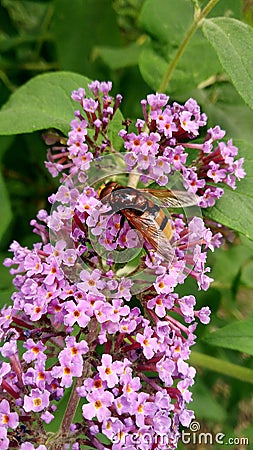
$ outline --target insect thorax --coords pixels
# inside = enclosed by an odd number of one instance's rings
[[[149,201],[142,193],[135,189],[128,187],[120,189],[117,189],[112,192],[109,198],[109,202],[111,206],[113,211],[119,211],[123,209],[130,209],[135,210],[138,214],[145,212],[149,207]]]

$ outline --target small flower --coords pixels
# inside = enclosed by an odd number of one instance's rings
[[[34,339],[29,338],[23,345],[27,350],[23,355],[23,357],[27,363],[36,360],[42,360],[42,361],[46,359],[46,355],[43,353],[46,349],[46,346],[41,342],[40,341],[36,344],[33,340]]]
[[[34,445],[28,442],[25,442],[21,444],[20,450],[47,450],[46,446],[42,445],[37,446],[39,447],[34,447]]]
[[[18,414],[15,412],[10,412],[10,407],[9,402],[5,399],[3,399],[0,403],[0,423],[3,427],[15,429],[18,426],[19,420]]]
[[[35,412],[39,412],[43,410],[48,407],[49,403],[49,392],[45,390],[46,391],[41,391],[38,389],[32,389],[30,395],[25,395],[24,398],[24,410],[27,412],[33,411]]]
[[[63,353],[65,354],[61,355],[60,362],[60,366],[54,366],[52,369],[51,373],[53,377],[61,379],[60,384],[60,385],[64,387],[70,387],[72,384],[73,377],[80,377],[82,374],[83,366],[83,362],[80,358],[78,361],[73,360],[69,354],[67,353]]]
[[[97,417],[98,421],[102,422],[110,417],[111,413],[109,409],[113,402],[114,397],[113,397],[112,393],[108,392],[101,393],[99,392],[94,392],[87,395],[88,403],[82,406],[82,411],[84,418],[90,420],[94,417]]]
[[[98,369],[99,374],[102,380],[107,382],[108,387],[111,388],[115,386],[118,382],[118,374],[120,363],[116,362],[112,363],[112,356],[108,354],[103,354],[102,357],[102,366],[99,366]]]
[[[0,430],[0,445],[2,450],[8,450],[9,448],[9,442],[10,442],[7,436],[7,429],[5,427],[1,427]]]
[[[100,289],[101,290],[105,287],[105,283],[101,278],[101,274],[100,270],[96,269],[91,273],[86,270],[81,271],[80,275],[80,279],[83,281],[79,283],[77,283],[77,287],[85,292],[89,292],[91,293],[98,294]]]
[[[153,331],[151,327],[145,327],[144,332],[143,334],[137,333],[136,337],[136,341],[140,343],[142,347],[143,351],[144,354],[147,359],[151,359],[156,351],[158,347],[157,342],[157,338],[152,336],[154,335]]]
[[[80,327],[84,328],[87,326],[90,320],[90,315],[91,317],[92,313],[90,306],[86,300],[82,300],[78,302],[78,304],[71,300],[72,301],[67,301],[64,305],[64,307],[66,311],[66,313],[64,317],[64,321],[65,325],[68,325],[73,326],[76,322]]]

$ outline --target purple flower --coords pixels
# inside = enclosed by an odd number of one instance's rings
[[[118,382],[118,376],[119,370],[121,366],[121,363],[116,361],[117,362],[112,362],[112,356],[108,354],[103,354],[102,357],[102,361],[101,359],[102,365],[98,367],[98,371],[100,376],[102,380],[107,382],[108,387],[111,388],[115,386]]]
[[[90,316],[92,313],[91,309],[87,301],[83,300],[79,301],[78,305],[77,306],[73,300],[66,302],[64,305],[66,312],[65,316],[64,317],[64,323],[71,326],[77,323],[80,327],[85,328],[89,322],[90,320]]]
[[[11,357],[14,355],[18,354],[17,343],[15,339],[11,339],[10,342],[6,342],[1,348],[1,355],[6,358]]]
[[[172,272],[169,274],[167,274],[159,276],[154,284],[155,289],[158,294],[168,294],[173,291],[174,288],[177,284],[177,277],[178,279],[176,272],[174,275]]]
[[[49,146],[47,168],[54,177],[61,173],[61,184],[57,193],[50,196],[51,214],[42,209],[31,223],[33,230],[41,239],[31,250],[14,242],[9,249],[14,255],[4,261],[14,278],[15,291],[12,296],[13,305],[2,309],[0,315],[0,332],[6,339],[1,349],[1,354],[11,362],[1,364],[0,381],[9,401],[5,399],[0,402],[0,448],[8,448],[7,428],[17,428],[18,417],[32,414],[34,419],[49,423],[53,420],[56,404],[77,379],[77,390],[72,389],[70,400],[77,394],[82,398],[82,410],[89,432],[85,438],[85,445],[103,448],[96,435],[101,432],[111,440],[111,450],[129,449],[151,450],[155,436],[165,434],[171,448],[175,449],[180,435],[179,425],[188,426],[194,414],[185,407],[191,400],[191,387],[194,381],[195,369],[187,364],[192,346],[196,341],[195,330],[199,321],[205,324],[210,321],[210,308],[205,306],[197,310],[197,299],[191,294],[181,297],[174,291],[189,275],[202,290],[208,289],[211,281],[207,264],[208,250],[213,251],[221,245],[223,228],[218,224],[196,217],[188,218],[184,211],[173,210],[170,220],[173,255],[169,262],[160,253],[163,249],[150,241],[145,243],[146,256],[140,249],[144,246],[142,234],[126,219],[122,227],[125,204],[121,204],[123,211],[117,211],[107,198],[100,199],[102,180],[132,186],[139,177],[138,187],[166,186],[174,176],[179,178],[187,191],[196,194],[196,203],[202,208],[213,206],[223,194],[222,186],[226,184],[234,189],[238,180],[244,178],[243,159],[236,159],[238,150],[231,141],[222,141],[226,133],[218,127],[211,128],[204,134],[207,118],[195,100],[190,98],[183,104],[169,102],[169,97],[163,93],[151,94],[141,102],[143,117],[138,119],[129,133],[129,123],[118,133],[126,151],[122,161],[126,167],[124,175],[115,171],[117,156],[112,142],[110,125],[122,99],[121,95],[110,96],[111,82],[95,81],[89,84],[91,97],[81,88],[72,93],[72,98],[79,103],[66,140],[50,134],[45,140]],[[79,449],[82,441],[77,433],[83,431],[83,424],[71,416],[70,437],[62,446]],[[144,216],[151,228],[159,211],[159,202],[153,209],[144,204]],[[33,450],[37,437],[37,429],[30,427],[31,441],[21,443],[21,450]],[[125,269],[119,259],[129,254],[134,256]],[[144,443],[145,433],[151,439]],[[14,432],[10,431],[12,445]],[[43,443],[37,449],[45,450]],[[140,301],[140,308],[133,305]],[[15,412],[10,410],[15,403]],[[107,168],[107,156],[110,162]]]
[[[0,430],[0,445],[2,450],[8,450],[9,448],[9,442],[10,442],[7,436],[7,429],[5,427],[1,427]]]
[[[0,403],[0,424],[4,427],[9,428],[16,429],[19,423],[19,418],[17,413],[15,412],[10,412],[10,407],[9,402],[5,399],[3,399]]]
[[[52,378],[50,372],[51,371],[46,371],[45,366],[45,362],[44,360],[40,360],[35,364],[35,368],[29,367],[26,373],[23,374],[23,378],[24,384],[29,385],[36,385],[41,391],[45,390],[46,385],[46,381],[48,384],[50,383]]]
[[[181,311],[184,316],[186,323],[192,322],[194,319],[194,306],[196,303],[195,297],[192,295],[188,295],[190,296],[185,296],[180,299],[178,299],[178,303]]]
[[[2,383],[3,377],[8,374],[11,370],[11,368],[10,363],[4,362],[4,360],[1,364],[0,362],[0,386]]]
[[[81,102],[85,95],[85,89],[83,88],[78,88],[78,89],[72,92],[71,97],[72,99],[76,101]]]
[[[80,278],[83,282],[77,283],[77,287],[85,292],[91,292],[89,293],[99,294],[99,290],[104,288],[105,287],[105,283],[101,278],[101,274],[100,270],[96,269],[91,273],[87,270],[83,270],[80,274]]]
[[[143,351],[144,354],[147,359],[151,359],[156,351],[158,346],[157,345],[157,338],[152,336],[154,333],[151,327],[148,326],[144,328],[144,332],[143,334],[137,333],[136,337],[136,341],[140,343],[142,347]]]
[[[173,383],[173,379],[172,377],[175,369],[175,365],[174,361],[166,357],[164,355],[156,365],[160,379],[164,382],[166,386],[171,386]]]
[[[52,376],[56,378],[60,378],[60,385],[66,387],[70,387],[72,383],[73,377],[79,377],[82,375],[83,365],[83,361],[80,359],[76,360],[78,361],[73,360],[69,354],[68,353],[64,353],[60,358],[60,366],[54,366],[51,371]]]
[[[42,413],[41,416],[40,416],[43,421],[47,424],[48,424],[54,419],[54,415],[49,412],[50,411],[46,411]]]
[[[193,411],[182,408],[182,409],[179,414],[179,419],[181,423],[184,427],[188,427],[189,425],[193,418],[194,420],[194,415]]]
[[[149,398],[149,394],[142,392],[140,393],[139,393],[136,399],[131,405],[131,413],[135,415],[136,421],[137,426],[140,427],[144,426],[145,416],[150,414],[149,413],[149,403],[148,405],[147,401]]]
[[[29,317],[30,315],[30,319],[33,321],[36,321],[40,319],[44,313],[45,314],[47,311],[47,306],[45,302],[44,305],[41,301],[41,297],[39,298],[35,298],[33,302],[34,303],[26,303],[24,306],[24,310]]]
[[[43,410],[48,407],[49,403],[49,392],[45,390],[46,391],[41,391],[38,389],[32,389],[30,395],[25,395],[24,398],[24,403],[23,407],[26,412],[34,411],[35,412],[39,412]]]
[[[200,310],[195,312],[196,317],[198,317],[200,321],[204,324],[208,324],[210,321],[210,317],[211,311],[209,307],[202,307]]]
[[[113,397],[112,393],[108,392],[101,393],[99,392],[94,392],[87,395],[88,403],[82,406],[82,411],[84,418],[90,420],[94,417],[97,417],[98,421],[102,422],[110,417],[111,413],[109,409],[113,402],[114,397]]]
[[[44,361],[46,359],[46,355],[43,353],[46,349],[46,346],[41,342],[40,341],[36,344],[33,340],[34,339],[29,338],[23,345],[27,350],[23,355],[23,357],[27,363],[36,360],[40,360]]]
[[[131,397],[135,397],[136,393],[137,390],[138,392],[141,388],[141,384],[140,379],[141,378],[137,377],[132,378],[132,374],[128,373],[124,376],[123,380],[124,384],[123,385],[123,392],[127,398],[128,396],[131,400]]]
[[[0,328],[3,329],[8,329],[12,321],[12,306],[10,306],[4,305],[2,309],[1,308],[0,323]]]
[[[169,99],[169,98],[166,94],[160,93],[156,93],[158,94],[149,94],[147,97],[147,101],[150,106],[151,106],[151,110],[158,110],[166,105]]]
[[[153,423],[154,421],[154,430],[158,435],[161,434],[168,434],[170,431],[171,423],[171,419],[169,416],[169,409],[168,411],[164,410],[159,410],[154,416]]]
[[[147,306],[150,309],[154,309],[158,317],[164,317],[166,314],[166,309],[171,310],[174,305],[175,297],[172,295],[165,295],[161,294],[148,301]]]
[[[76,364],[80,363],[82,360],[82,355],[86,354],[89,350],[88,343],[84,340],[77,342],[74,336],[67,336],[65,340],[66,344],[66,348],[60,352],[59,357],[58,355],[59,361],[66,356],[70,358],[72,360],[76,362]]]
[[[96,110],[98,106],[98,102],[90,98],[91,99],[84,99],[82,103],[83,108],[86,112],[90,112],[92,113],[96,112]]]
[[[207,176],[212,179],[215,183],[217,183],[223,180],[226,176],[226,170],[224,169],[220,169],[220,166],[212,161],[210,161],[209,165],[210,169],[207,172]]]
[[[20,450],[47,450],[47,447],[43,445],[39,445],[38,447],[34,447],[34,445],[28,442],[25,442],[21,444]]]

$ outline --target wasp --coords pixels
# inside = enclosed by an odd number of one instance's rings
[[[186,207],[196,205],[196,196],[190,192],[184,191],[173,191],[169,189],[139,189],[131,187],[126,187],[122,186],[116,182],[110,181],[101,187],[98,192],[99,197],[102,203],[107,203],[110,207],[112,212],[118,212],[122,215],[123,219],[127,219],[131,226],[140,232],[145,241],[149,243],[154,250],[164,258],[167,262],[171,262],[174,256],[174,249],[170,242],[173,234],[173,230],[169,218],[164,212],[163,207],[169,208]]]

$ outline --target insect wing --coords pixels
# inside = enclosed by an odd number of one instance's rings
[[[167,237],[163,231],[162,231],[157,223],[148,212],[146,212],[140,216],[138,216],[131,210],[124,210],[122,212],[129,222],[133,225],[136,230],[140,231],[143,237],[154,249],[158,253],[168,262],[172,261],[174,257],[174,250]]]
[[[190,192],[186,191],[181,191],[177,190],[173,191],[168,189],[143,189],[140,191],[146,192],[160,201],[161,206],[168,207],[188,207],[192,206],[197,205],[198,201],[198,197],[194,194]]]

